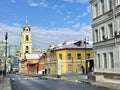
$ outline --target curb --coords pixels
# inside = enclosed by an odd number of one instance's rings
[[[43,79],[56,80],[61,80],[65,81],[76,82],[84,84],[92,84],[88,81],[82,80],[74,80],[66,78],[60,78],[48,77],[43,77]]]
[[[83,84],[87,84],[96,86],[100,87],[109,88],[111,90],[118,90],[120,89],[110,87],[105,85],[99,85],[100,82],[96,82],[84,80],[73,80],[66,78],[61,78],[49,77],[45,77],[42,79],[55,80],[61,80],[66,81],[79,83]]]

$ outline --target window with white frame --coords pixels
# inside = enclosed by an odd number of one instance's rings
[[[68,53],[67,56],[68,60],[69,59],[73,58],[71,57],[71,53]]]
[[[105,32],[104,27],[105,26],[101,27],[101,32],[102,40],[103,40],[105,36]]]
[[[81,53],[78,53],[77,55],[77,59],[81,59]]]
[[[98,30],[95,30],[95,42],[98,42]]]
[[[101,0],[101,11],[103,15],[104,12],[104,0]]]
[[[113,52],[110,52],[109,55],[110,56],[111,68],[114,68],[114,63]]]
[[[99,16],[98,15],[98,4],[95,4],[95,17]]]
[[[112,7],[113,3],[113,0],[108,0],[109,5],[108,3],[109,6],[109,10],[111,10],[113,6]]]
[[[62,54],[59,54],[59,57],[62,61]]]
[[[110,24],[108,24],[109,34],[109,38],[113,38],[113,27],[112,23]]]
[[[97,67],[100,68],[100,54],[97,54]]]
[[[116,6],[120,5],[120,0],[116,0]]]
[[[104,63],[104,68],[107,68],[107,60],[106,53],[103,53],[103,57]]]
[[[118,19],[117,18],[116,22],[115,26],[116,24],[116,30],[119,31],[120,31],[119,29],[120,27],[120,20]]]

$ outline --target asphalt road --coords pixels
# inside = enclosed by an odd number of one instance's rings
[[[72,82],[66,81],[52,80],[48,80],[42,79],[38,77],[25,76],[21,75],[11,74],[8,76],[11,78],[12,90],[112,90],[107,88],[95,86],[87,84],[84,84]]]

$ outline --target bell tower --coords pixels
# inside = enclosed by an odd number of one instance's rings
[[[29,53],[30,55],[32,52],[32,36],[30,27],[28,25],[28,21],[26,16],[26,21],[25,28],[24,26],[21,34],[21,44],[20,57],[20,73],[27,73],[27,62],[25,56],[25,54]]]

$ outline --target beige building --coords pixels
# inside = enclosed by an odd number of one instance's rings
[[[86,73],[92,72],[93,66],[94,65],[93,62],[93,53],[92,44],[91,42],[87,42],[85,45],[84,41],[65,41],[67,42],[63,42],[56,45],[54,45],[50,47],[49,48],[47,55],[47,61],[45,61],[46,70],[47,68],[49,73],[50,74],[61,75],[61,74],[78,73],[84,73],[88,72]]]

